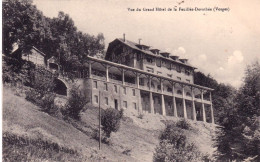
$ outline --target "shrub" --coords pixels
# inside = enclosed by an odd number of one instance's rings
[[[101,130],[101,141],[102,143],[109,144],[109,140],[103,130]],[[95,129],[92,133],[91,135],[93,139],[100,141],[99,140],[99,131]]]
[[[199,151],[198,153],[196,146],[192,143],[188,143],[186,136],[183,131],[183,130],[177,127],[173,124],[169,125],[167,125],[165,129],[161,134],[159,138],[160,140],[160,144],[156,147],[155,152],[153,157],[155,162],[170,161],[175,161],[179,162],[184,161],[201,161],[201,156]]]
[[[54,86],[55,86],[54,82],[55,76],[50,72],[43,67],[36,67],[35,69],[30,72],[30,86],[35,89],[40,93],[43,94],[51,92],[53,92]]]
[[[25,92],[26,96],[25,99],[39,106],[41,105],[41,103],[42,95],[39,93],[34,89],[31,89]]]
[[[3,155],[2,160],[5,161],[76,161],[74,160],[83,161],[87,161],[85,160],[78,160],[83,157],[77,152],[77,150],[66,147],[54,142],[53,142],[49,140],[44,140],[40,138],[30,138],[27,136],[22,136],[7,132],[3,132],[3,139],[2,137],[3,145]]]
[[[190,124],[187,120],[183,119],[179,120],[176,124],[176,127],[183,129],[185,129],[187,130],[191,129],[191,125]]]
[[[59,109],[55,106],[54,102],[55,96],[56,98],[55,94],[51,93],[42,94],[35,90],[36,89],[31,89],[27,91],[26,92],[26,100],[27,100],[40,107],[42,111],[47,112],[45,113],[53,114],[53,115],[58,113]]]
[[[68,100],[65,106],[63,113],[65,116],[66,117],[70,117],[74,119],[79,120],[80,118],[80,113],[84,108],[87,102],[86,97],[82,94],[81,93],[76,86],[73,86],[70,91],[70,95]]]
[[[144,116],[145,115],[140,113],[137,117],[137,118],[142,119],[143,119]]]
[[[101,111],[101,121],[102,129],[104,132],[107,138],[109,138],[112,132],[117,132],[120,126],[120,121],[123,116],[123,111],[122,109],[119,111],[115,109],[111,108],[108,108],[108,109]]]
[[[19,60],[9,57],[3,56],[3,60],[2,69],[3,74],[2,75],[3,83],[7,83],[13,85],[11,86],[15,86],[18,84],[28,84],[30,79],[29,75],[31,70],[35,68],[35,65],[32,63],[27,61]]]

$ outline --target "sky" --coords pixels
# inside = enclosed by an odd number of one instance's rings
[[[237,88],[241,85],[243,79],[245,67],[251,64],[255,61],[260,59],[260,13],[258,10],[260,7],[260,0],[254,0],[247,1],[243,0],[147,0],[101,0],[97,1],[91,0],[34,0],[34,4],[42,11],[45,16],[51,17],[57,17],[59,11],[62,11],[70,15],[78,29],[83,32],[93,35],[103,32],[107,49],[108,43],[117,38],[122,38],[125,32],[126,39],[138,43],[138,39],[142,39],[141,43],[169,52],[182,58],[187,58],[192,65],[196,66],[198,70],[215,78],[218,82],[223,83],[230,84]],[[194,8],[196,7],[201,9],[206,8],[228,8],[228,11],[180,11],[179,8]],[[143,11],[147,9],[158,8],[176,8],[178,11]],[[135,9],[135,11],[128,11],[128,8]],[[136,11],[138,7],[141,11]]]

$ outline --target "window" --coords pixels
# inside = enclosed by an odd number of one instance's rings
[[[148,63],[152,63],[153,61],[153,59],[148,57],[146,59]]]
[[[108,105],[108,97],[105,97],[105,104]]]
[[[181,92],[183,91],[179,90],[178,89],[177,94],[181,95],[183,93]]]
[[[94,88],[98,88],[98,86],[97,81],[94,81]]]
[[[156,65],[159,67],[161,67],[161,60],[160,59],[156,59]]]
[[[171,64],[171,69],[174,70],[176,69],[176,66],[173,64]]]
[[[117,87],[118,86],[114,85],[115,92],[117,93]]]
[[[167,74],[168,77],[172,78],[172,74]]]
[[[186,96],[190,96],[191,98],[191,94],[188,92],[187,91]]]
[[[154,73],[154,69],[149,67],[147,67],[147,72],[149,72]]]
[[[95,102],[98,103],[98,96],[96,95],[93,97],[95,98]]]
[[[162,72],[157,71],[157,74],[162,74]]]
[[[179,73],[181,73],[181,68],[178,64],[176,67],[176,71]]]
[[[127,108],[127,101],[123,101],[123,104],[124,108]]]
[[[169,70],[171,70],[171,63],[167,62],[166,64],[166,68]]]
[[[153,80],[151,83],[151,87],[154,88],[155,88]]]
[[[190,71],[186,69],[185,72],[185,74],[189,76],[191,72]]]
[[[124,93],[125,95],[126,93],[126,87],[123,87]]]
[[[107,83],[104,83],[105,90],[108,91],[108,87]]]
[[[188,79],[185,80],[189,83],[190,83],[190,80]]]
[[[134,102],[133,101],[134,109],[137,109],[137,104]]]
[[[160,90],[161,90],[161,85],[157,85],[157,89]]]
[[[136,54],[137,56],[137,61],[140,61],[141,57],[141,55],[140,54]]]
[[[140,78],[139,81],[139,85],[145,86],[144,85],[144,78]]]
[[[177,77],[178,80],[181,80],[181,77]]]
[[[173,104],[169,101],[168,104],[170,106]]]
[[[133,95],[133,96],[137,95],[135,93],[135,89],[132,89]]]
[[[167,92],[172,92],[172,88],[168,87],[167,90]]]

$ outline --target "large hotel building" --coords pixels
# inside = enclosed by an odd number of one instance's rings
[[[102,108],[107,108],[111,107],[117,109],[125,108],[126,109],[133,109],[140,113],[147,113],[178,117],[214,123],[214,118],[211,94],[212,89],[194,84],[194,69],[197,69],[189,64],[187,59],[182,59],[169,53],[160,51],[159,49],[153,48],[146,45],[129,41],[124,38],[122,39],[116,39],[109,44],[105,58],[106,59],[101,59],[90,57],[85,65],[87,67],[82,74],[83,79],[81,84],[85,87],[89,101],[95,106],[101,105]]]

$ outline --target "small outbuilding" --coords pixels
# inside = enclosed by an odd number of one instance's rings
[[[32,62],[33,63],[36,65],[44,66],[46,67],[45,59],[46,55],[47,54],[45,54],[41,51],[35,47],[33,46],[26,50],[22,50],[24,49],[19,48],[12,53],[12,56],[18,59],[20,59]]]

